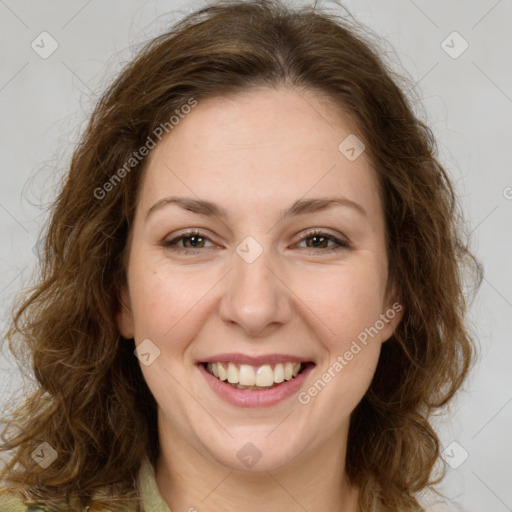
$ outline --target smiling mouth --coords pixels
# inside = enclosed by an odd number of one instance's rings
[[[313,363],[288,362],[255,366],[244,364],[238,364],[231,362],[209,362],[203,364],[204,368],[212,375],[219,380],[223,381],[235,388],[245,390],[256,390],[260,391],[274,388],[285,382],[292,380],[305,370],[308,365],[313,365]]]

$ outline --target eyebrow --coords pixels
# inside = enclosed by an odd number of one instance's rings
[[[333,206],[348,207],[367,217],[367,213],[361,205],[345,197],[321,197],[323,198],[301,199],[294,202],[292,206],[281,212],[282,216],[281,220],[294,216],[319,212],[332,208]],[[175,204],[188,211],[201,215],[210,217],[215,216],[224,219],[228,219],[228,213],[223,207],[207,200],[175,196],[169,196],[159,200],[149,208],[146,214],[146,222],[150,215],[170,204]]]

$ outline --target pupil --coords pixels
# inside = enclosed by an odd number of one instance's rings
[[[201,237],[194,235],[187,237],[190,243],[193,247],[196,247],[196,244],[198,240],[201,240]]]
[[[321,244],[326,240],[326,238],[322,236],[314,236],[310,238],[313,242],[313,246],[316,247],[317,247]],[[320,243],[315,243],[318,242]]]

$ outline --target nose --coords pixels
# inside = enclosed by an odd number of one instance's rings
[[[222,320],[233,325],[239,326],[250,337],[265,337],[284,324],[290,321],[293,313],[293,307],[292,292],[286,283],[286,279],[281,275],[271,257],[269,250],[264,250],[258,258],[251,262],[235,253],[233,259],[234,267],[224,281],[224,288],[219,309]]]

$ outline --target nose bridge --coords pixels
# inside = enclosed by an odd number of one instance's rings
[[[289,316],[289,298],[287,294],[287,289],[275,275],[275,260],[269,247],[265,247],[253,237],[247,237],[236,247],[236,252],[233,256],[233,270],[230,275],[225,293],[223,294],[221,312],[224,320],[237,323],[245,330],[253,334],[264,331],[270,325],[276,325],[285,322]]]

